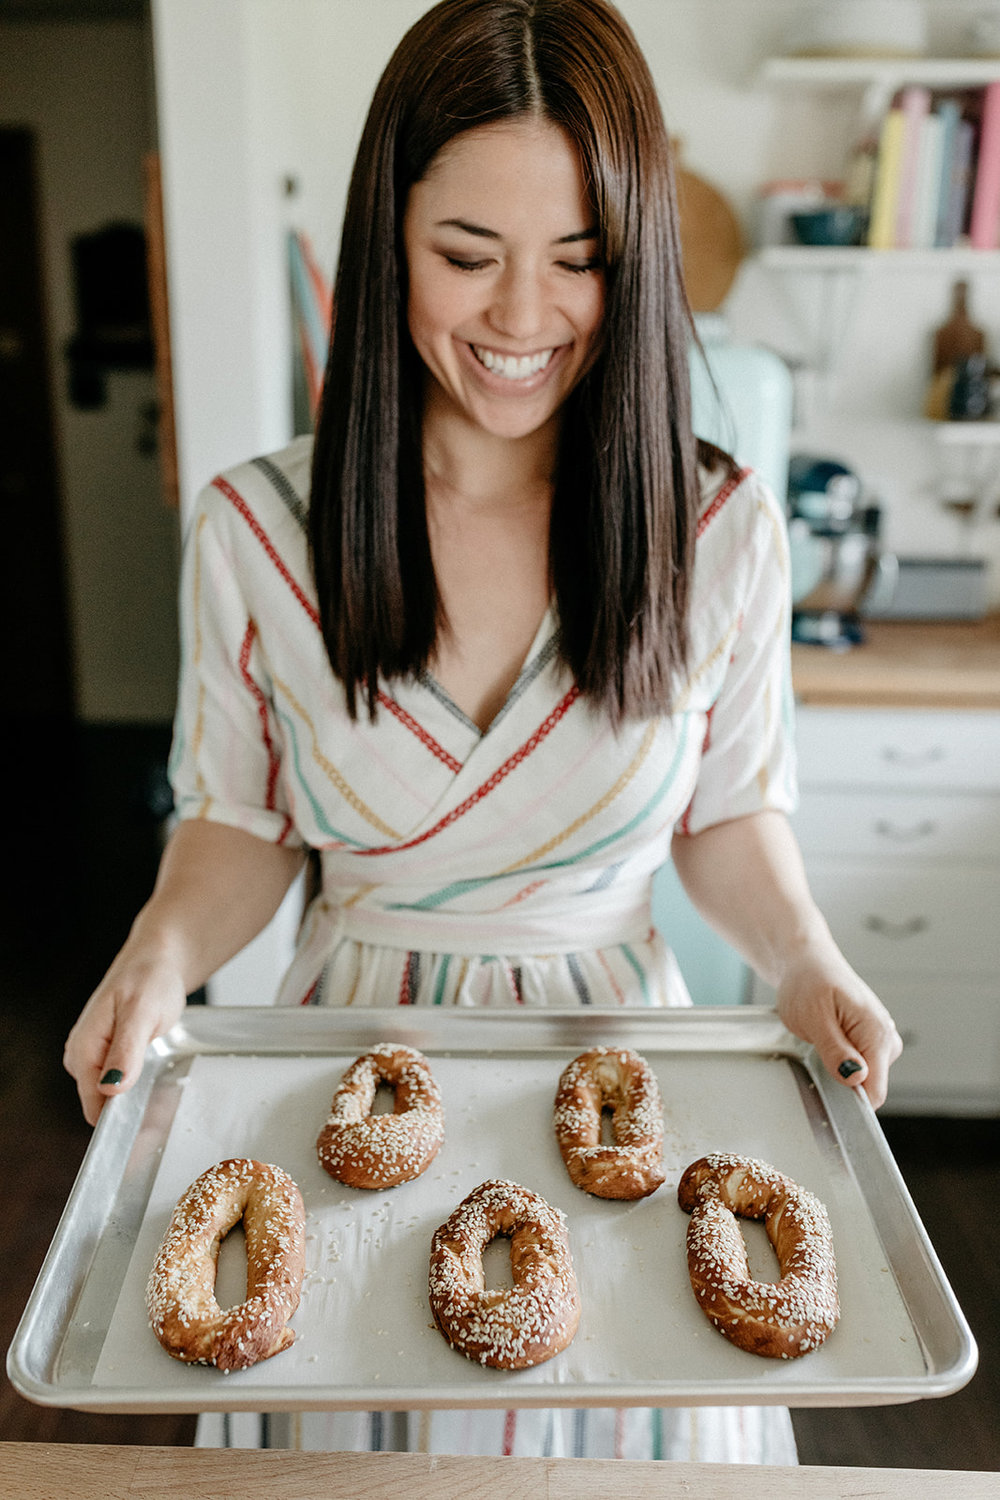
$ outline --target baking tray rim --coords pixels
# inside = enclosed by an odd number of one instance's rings
[[[404,1017],[394,1010],[332,1007],[302,1011],[271,1008],[188,1006],[180,1023],[150,1045],[142,1077],[133,1090],[102,1112],[8,1352],[6,1372],[19,1393],[36,1404],[111,1413],[219,1411],[463,1409],[753,1404],[803,1407],[894,1404],[952,1394],[969,1382],[979,1361],[975,1342],[865,1095],[831,1080],[811,1047],[786,1030],[775,1010],[761,1006],[595,1010],[409,1010]],[[160,1074],[183,1055],[343,1051],[356,1030],[370,1046],[375,1039],[408,1040],[443,1053],[488,1050],[470,1037],[508,1028],[515,1022],[517,1037],[503,1037],[502,1047],[511,1052],[583,1046],[592,1041],[654,1030],[669,1035],[676,1050],[732,1050],[789,1056],[802,1064],[821,1098],[841,1150],[869,1210],[924,1356],[926,1369],[920,1377],[856,1377],[846,1391],[842,1379],[759,1389],[737,1380],[700,1381],[696,1389],[678,1382],[530,1386],[532,1371],[500,1372],[506,1388],[493,1394],[485,1387],[436,1389],[416,1395],[412,1387],[316,1387],[256,1385],[240,1398],[236,1381],[214,1397],[202,1389],[190,1397],[153,1387],[111,1386],[39,1378],[32,1343],[44,1307],[67,1257],[78,1206],[104,1155],[122,1164],[106,1196],[105,1224]],[[875,1155],[898,1209],[903,1209],[919,1255],[920,1269],[939,1301],[938,1312],[949,1326],[952,1347],[941,1368],[930,1369],[931,1356],[883,1232],[884,1193],[873,1203],[847,1147],[852,1131]],[[90,1257],[77,1263],[72,1294],[62,1298],[67,1311],[44,1363],[53,1367],[100,1243],[94,1243]],[[118,1136],[126,1149],[115,1156]],[[147,1199],[156,1167],[146,1181]]]

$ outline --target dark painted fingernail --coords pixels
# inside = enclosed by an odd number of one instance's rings
[[[119,1085],[123,1080],[124,1076],[123,1071],[117,1068],[110,1068],[100,1080],[100,1085]]]
[[[849,1078],[862,1069],[862,1064],[853,1058],[847,1058],[839,1066],[838,1071],[841,1077],[846,1079]]]

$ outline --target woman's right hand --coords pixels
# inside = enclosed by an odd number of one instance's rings
[[[185,986],[178,969],[165,959],[129,955],[127,944],[84,1008],[66,1040],[63,1064],[76,1081],[85,1118],[94,1126],[107,1099],[130,1090],[140,1076],[147,1044],[175,1024],[183,1012],[186,1002]]]
[[[178,825],[165,848],[153,894],[139,914],[120,953],[83,1010],[66,1043],[64,1065],[76,1080],[86,1120],[94,1125],[106,1099],[128,1090],[138,1080],[147,1044],[175,1024],[183,1012],[187,997],[257,934],[273,916],[303,864],[303,850],[274,845],[237,828],[193,818]]]

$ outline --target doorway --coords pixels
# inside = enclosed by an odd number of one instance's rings
[[[18,719],[56,724],[71,721],[74,709],[69,637],[62,563],[61,513],[43,298],[35,142],[29,129],[0,128],[0,479],[0,494],[5,534],[0,559],[0,640],[22,645],[6,651],[5,709]]]

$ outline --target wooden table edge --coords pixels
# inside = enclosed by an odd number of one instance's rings
[[[528,1494],[547,1500],[580,1500],[617,1493],[638,1500],[674,1495],[690,1500],[719,1500],[731,1494],[746,1500],[823,1499],[865,1495],[866,1500],[978,1500],[1000,1496],[1000,1475],[972,1471],[846,1467],[792,1467],[556,1458],[483,1458],[412,1454],[329,1453],[262,1450],[0,1442],[0,1495],[26,1500],[219,1500],[264,1500],[356,1500],[400,1494],[407,1500],[446,1500],[487,1496],[494,1500],[521,1500]]]

